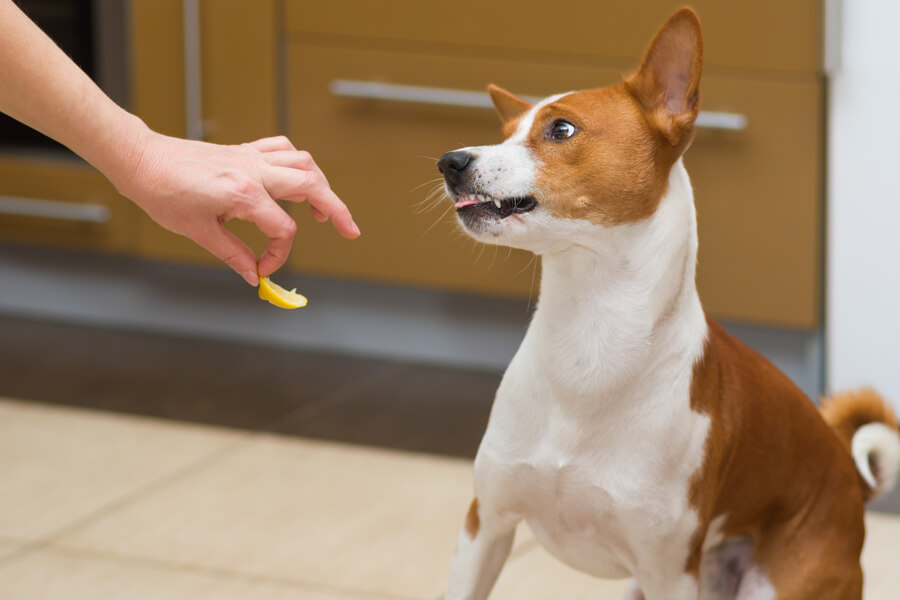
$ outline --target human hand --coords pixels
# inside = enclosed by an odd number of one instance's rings
[[[308,152],[298,151],[285,136],[266,138],[245,144],[228,146],[169,137],[147,130],[147,135],[130,149],[129,173],[106,174],[121,193],[133,201],[161,226],[190,238],[223,261],[252,285],[281,267],[288,258],[297,225],[276,201],[308,202],[313,216],[320,223],[330,219],[340,235],[352,239],[358,237],[360,232],[347,208],[331,189],[327,180]],[[254,223],[268,239],[266,250],[258,262],[251,248],[224,227],[224,223],[234,218]]]
[[[118,191],[135,202],[163,227],[191,238],[233,268],[252,285],[258,285],[258,276],[267,276],[286,262],[296,230],[296,224],[275,201],[309,202],[314,217],[320,221],[331,219],[338,232],[351,239],[360,235],[347,208],[331,189],[324,175],[307,152],[298,152],[285,137],[268,138],[237,146],[224,146],[163,136],[150,130],[138,117],[131,115],[109,99],[12,1],[0,0],[0,73],[4,74],[0,91],[0,110],[58,140],[100,170],[115,186]],[[253,222],[268,238],[266,251],[258,262],[250,249],[222,225],[235,218]]]

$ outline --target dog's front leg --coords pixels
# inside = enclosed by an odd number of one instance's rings
[[[499,515],[480,506],[477,497],[472,503],[468,512],[464,526],[460,532],[455,554],[451,564],[446,596],[446,600],[483,600],[487,598],[510,552],[514,539],[515,529],[520,517],[511,515]]]

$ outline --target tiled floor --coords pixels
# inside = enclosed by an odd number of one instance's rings
[[[472,494],[470,454],[483,427],[496,376],[360,360],[337,366],[334,358],[272,353],[199,342],[135,336],[138,341],[116,338],[125,335],[0,320],[0,396],[14,388],[30,401],[0,399],[0,600],[166,599],[319,600],[439,600],[458,530]],[[498,600],[558,598],[589,600],[620,598],[625,582],[601,582],[566,568],[548,556],[523,527],[492,598]],[[865,557],[868,600],[897,600],[900,587],[900,518],[871,514]],[[61,333],[81,340],[76,352],[53,336]],[[245,407],[231,383],[252,397],[253,406]],[[15,357],[7,332],[21,334]],[[171,374],[168,384],[153,374],[158,369]],[[409,383],[399,388],[390,381],[396,376]],[[89,407],[93,393],[102,411]]]

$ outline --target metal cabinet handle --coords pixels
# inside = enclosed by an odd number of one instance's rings
[[[200,11],[199,0],[183,0],[183,23],[185,97],[186,133],[188,138],[198,140],[204,139],[205,131],[202,112],[201,49]]]
[[[111,214],[109,208],[103,205],[74,203],[5,196],[0,196],[0,215],[10,215],[31,217],[52,220],[58,220],[97,224],[109,223]]]
[[[351,80],[333,80],[330,85],[331,93],[336,96],[402,102],[433,104],[448,106],[482,108],[494,108],[489,95],[483,92],[469,91],[453,89],[415,86]]]
[[[695,121],[695,126],[699,128],[719,130],[742,131],[747,128],[747,118],[744,114],[713,111],[700,111]]]
[[[363,81],[337,79],[330,82],[330,91],[334,96],[400,102],[420,103],[446,106],[494,109],[488,93],[483,92],[443,88],[416,86]],[[741,114],[722,112],[701,111],[696,121],[696,127],[724,130],[744,130],[747,126],[747,117]],[[536,103],[540,98],[524,96],[525,100]]]

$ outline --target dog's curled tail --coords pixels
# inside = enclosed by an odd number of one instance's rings
[[[872,388],[864,388],[823,399],[821,412],[825,420],[848,445],[858,471],[868,487],[865,498],[870,499],[890,491],[897,482],[900,471],[900,435],[897,418],[891,406]]]

